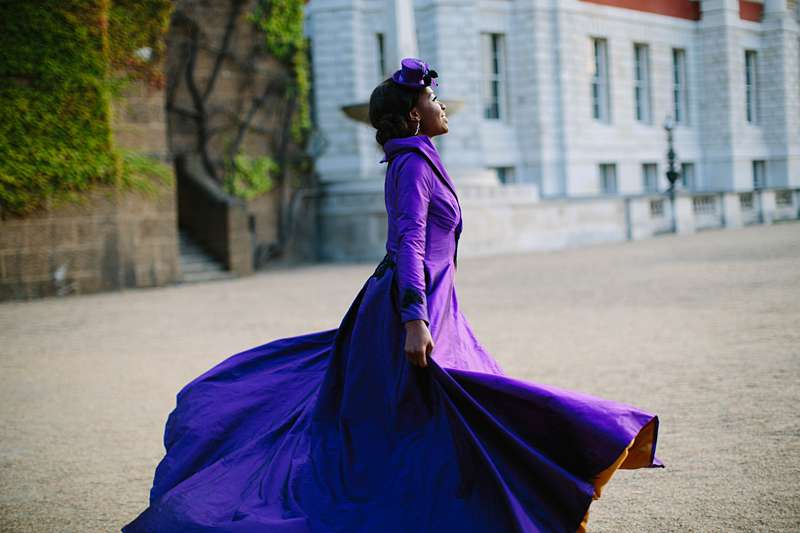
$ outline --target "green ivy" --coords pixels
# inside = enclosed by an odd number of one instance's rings
[[[95,185],[102,184],[142,189],[150,178],[137,174],[114,145],[111,123],[111,98],[120,91],[120,78],[113,74],[117,65],[124,72],[125,58],[148,42],[157,55],[163,50],[162,40],[168,18],[168,0],[116,1],[113,8],[110,0],[12,0],[0,2],[0,205],[4,210],[21,215],[34,211],[50,200],[55,204],[76,199]],[[130,62],[134,78],[150,79],[146,69],[135,71],[136,60]],[[126,18],[126,9],[137,15]]]
[[[124,187],[146,193],[154,194],[158,192],[160,185],[171,186],[175,184],[173,168],[156,157],[135,151],[121,150],[122,160],[121,182]]]
[[[274,181],[271,176],[280,169],[278,165],[272,158],[267,156],[251,157],[239,152],[233,159],[225,173],[224,188],[228,194],[247,199],[252,199],[268,191],[272,188]]]
[[[166,43],[163,37],[168,26],[173,8],[172,2],[168,0],[113,0],[109,10],[109,29],[110,43],[109,58],[111,70],[126,80],[142,80],[154,87],[161,88],[165,86],[165,73],[161,67],[162,61],[166,53]]]
[[[259,0],[252,13],[248,14],[248,19],[264,32],[266,47],[269,53],[288,68],[292,80],[288,89],[288,94],[295,97],[297,103],[295,119],[291,126],[292,139],[302,146],[311,128],[310,111],[308,99],[309,93],[309,69],[307,53],[307,42],[303,33],[303,15],[305,3],[301,0]]]

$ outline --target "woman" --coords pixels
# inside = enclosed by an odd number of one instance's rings
[[[122,532],[450,532],[573,532],[585,529],[590,504],[616,469],[662,466],[655,454],[658,418],[630,406],[508,377],[477,340],[459,309],[454,286],[462,214],[455,189],[430,138],[448,132],[446,108],[435,95],[437,73],[419,59],[405,58],[399,70],[375,89],[370,100],[370,117],[386,155],[385,203],[388,215],[387,254],[356,296],[338,328],[273,341],[232,356],[183,387],[167,422],[164,441],[167,453],[157,467],[148,508]]]

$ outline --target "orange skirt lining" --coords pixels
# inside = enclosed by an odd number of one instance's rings
[[[653,459],[653,454],[657,428],[657,418],[654,418],[645,425],[611,465],[599,473],[593,480],[594,490],[592,500],[598,499],[601,495],[603,488],[618,469],[636,469],[650,466]],[[577,533],[586,533],[586,528],[588,521],[589,511],[588,508],[578,528]]]

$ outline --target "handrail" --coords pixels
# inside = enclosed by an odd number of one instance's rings
[[[229,195],[219,188],[219,186],[202,171],[198,172],[198,165],[188,160],[186,154],[179,154],[175,158],[176,169],[180,177],[184,177],[190,180],[201,188],[206,195],[215,202],[230,206],[245,206],[246,204],[243,199]]]

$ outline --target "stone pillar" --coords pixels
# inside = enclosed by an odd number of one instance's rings
[[[739,228],[743,226],[743,224],[739,194],[734,192],[723,193],[722,203],[724,228]]]
[[[761,222],[764,224],[772,224],[774,221],[776,208],[775,191],[767,189],[759,192],[759,205]]]
[[[509,58],[516,70],[517,85],[525,90],[512,103],[516,120],[515,129],[518,134],[523,172],[528,174],[539,187],[542,196],[556,197],[565,195],[567,190],[567,146],[565,101],[570,97],[564,91],[571,84],[567,81],[571,74],[568,68],[570,51],[569,33],[561,30],[566,27],[565,12],[571,3],[557,0],[520,0],[513,3],[512,30],[509,40],[509,50],[515,50],[515,55]]]
[[[691,196],[677,195],[675,197],[675,207],[674,211],[675,215],[675,225],[677,234],[686,234],[695,232],[695,226],[693,206]]]
[[[345,105],[368,101],[374,79],[374,69],[369,60],[373,55],[365,52],[369,46],[374,46],[374,36],[364,22],[365,0],[313,0],[308,7],[306,23],[307,33],[311,36],[313,49],[313,66],[318,128],[328,144],[315,163],[323,185],[357,182],[377,178],[380,167],[376,164],[380,157],[372,128],[348,118],[340,108]]]
[[[384,0],[386,4],[387,18],[389,22],[389,30],[386,36],[386,60],[391,74],[400,67],[401,60],[406,57],[418,57],[418,51],[413,4],[408,0]]]
[[[420,40],[422,57],[439,73],[441,86],[437,93],[443,100],[453,99],[464,101],[463,108],[449,120],[450,130],[448,134],[434,138],[448,172],[457,183],[480,183],[496,185],[497,181],[493,173],[485,168],[482,158],[480,129],[482,120],[482,110],[480,88],[481,65],[479,28],[477,26],[479,7],[477,0],[431,0],[416,12],[419,25],[419,33],[425,37]]]
[[[769,151],[769,158],[767,162],[767,187],[796,186],[800,184],[800,97],[797,90],[800,85],[800,57],[798,57],[798,25],[785,0],[765,0],[764,11],[761,57],[761,73],[767,73],[768,77],[763,74],[759,82],[761,93],[761,115],[765,138]]]
[[[626,220],[627,226],[628,240],[639,240],[651,238],[655,232],[650,207],[651,198],[643,197],[633,197],[627,196],[624,200],[627,212]],[[665,210],[669,210],[668,200],[664,199]]]
[[[698,88],[695,98],[699,99],[699,117],[694,117],[694,121],[699,123],[702,139],[704,188],[715,190],[739,190],[752,188],[751,175],[744,173],[744,168],[735,164],[734,149],[737,139],[736,121],[741,114],[741,96],[737,96],[740,90],[742,54],[733,29],[739,25],[739,0],[701,0],[702,17],[699,24],[700,56],[697,60],[701,79],[691,85]],[[737,79],[737,83],[730,82]]]

